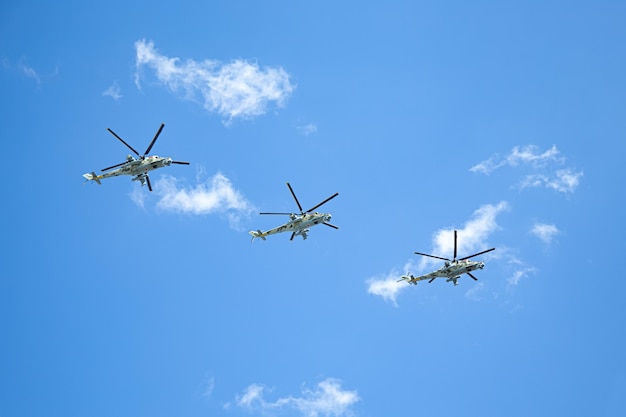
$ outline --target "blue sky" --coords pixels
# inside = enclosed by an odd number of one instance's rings
[[[2,170],[4,244],[0,266],[0,416],[428,416],[623,415],[626,405],[624,274],[618,262],[624,250],[623,171],[626,83],[624,79],[626,6],[614,1],[542,2],[287,2],[224,1],[61,3],[8,1],[0,6],[0,45],[4,159]],[[141,152],[163,122],[165,127],[151,153],[191,162],[189,166],[176,165],[152,172],[153,192],[124,176],[85,184],[82,175],[123,161],[129,151],[105,129],[110,128]],[[314,226],[306,241],[283,234],[252,242],[247,231],[276,227],[287,218],[257,214],[264,211],[298,211],[285,183],[289,182],[305,209],[338,192],[339,196],[323,206],[340,230]],[[416,256],[414,251],[452,257],[453,231],[458,230],[459,257],[496,246],[496,250],[477,258],[487,264],[474,281],[464,276],[456,287],[442,280],[410,286],[396,281],[403,273],[423,274],[441,266],[437,260]]]

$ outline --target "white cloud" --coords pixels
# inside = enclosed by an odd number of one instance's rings
[[[265,391],[272,391],[259,384],[253,384],[246,388],[242,394],[236,396],[236,405],[251,411],[266,414],[272,412],[284,411],[292,416],[295,411],[304,417],[334,416],[339,417],[353,415],[352,406],[360,400],[356,391],[343,390],[340,382],[332,378],[328,378],[318,383],[314,390],[303,387],[300,397],[291,396],[279,398],[273,402],[265,400]]]
[[[506,158],[505,163],[511,166],[516,166],[525,164],[529,164],[535,166],[544,166],[550,162],[563,163],[566,159],[558,155],[559,151],[554,144],[549,150],[542,153],[537,153],[537,147],[533,145],[528,145],[522,148],[518,147],[514,147],[511,152]]]
[[[251,408],[264,403],[263,396],[263,392],[265,389],[262,385],[256,384],[252,384],[245,390],[243,395],[237,397],[237,405],[244,407]]]
[[[397,272],[392,272],[382,279],[371,278],[366,281],[368,288],[368,293],[371,294],[381,296],[384,300],[392,303],[396,308],[398,305],[396,299],[400,290],[408,286],[407,282],[397,282],[400,276]]]
[[[119,85],[117,81],[115,81],[110,87],[101,94],[104,96],[108,96],[112,97],[116,101],[122,98],[121,91]]]
[[[135,42],[136,52],[136,72],[135,77],[136,85],[140,88],[141,69],[146,66],[155,70],[157,79],[171,91],[181,98],[199,103],[209,112],[215,112],[224,117],[226,125],[236,118],[250,118],[264,114],[270,103],[274,103],[279,107],[283,106],[296,87],[290,83],[290,76],[283,68],[259,67],[256,63],[243,60],[235,60],[229,63],[224,63],[214,60],[195,61],[191,60],[182,61],[178,58],[171,58],[161,55],[154,47],[154,43],[142,40]]]
[[[575,172],[569,169],[565,169],[556,171],[556,178],[547,184],[548,187],[556,190],[560,192],[573,192],[578,185],[579,185],[580,179],[583,175],[583,171]]]
[[[154,187],[155,193],[160,197],[156,207],[167,210],[198,215],[216,213],[226,213],[232,227],[237,229],[241,217],[248,216],[254,208],[232,185],[229,179],[220,173],[216,173],[208,182],[198,184],[193,188],[179,187],[176,178],[169,176],[165,176],[156,183]]]
[[[551,224],[536,223],[531,229],[531,233],[546,243],[550,243],[553,237],[559,233],[558,229],[555,225]]]
[[[463,228],[457,230],[457,257],[463,257],[487,249],[485,242],[491,234],[499,228],[496,218],[499,214],[509,209],[509,205],[506,201],[502,201],[495,205],[488,204],[481,207],[474,212],[470,220],[468,220]],[[442,229],[436,232],[433,238],[433,249],[432,254],[438,256],[452,258],[454,254],[454,228]],[[423,262],[430,263],[437,261],[431,258],[424,258]]]
[[[559,151],[555,145],[543,153],[539,153],[536,146],[532,145],[522,147],[514,147],[507,157],[501,158],[495,156],[476,165],[470,168],[470,171],[482,173],[488,175],[497,169],[506,166],[513,167],[524,166],[530,169],[531,173],[525,175],[524,179],[519,183],[520,189],[543,186],[564,193],[573,192],[579,184],[580,179],[583,175],[582,171],[576,172],[570,168],[559,169],[554,172],[554,167],[563,165],[566,161],[565,157],[561,156]]]

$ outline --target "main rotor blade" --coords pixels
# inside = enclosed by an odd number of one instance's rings
[[[314,210],[327,202],[332,199],[336,197],[339,193],[335,193],[335,194],[328,198],[322,202],[318,204],[312,208],[306,211],[306,213],[312,212]]]
[[[482,254],[495,250],[495,248],[492,248],[478,253],[472,254],[474,255],[467,256],[463,258],[458,259],[461,260],[465,260]]]
[[[127,143],[120,137],[114,132],[109,128],[106,129],[112,134],[125,145],[131,150],[138,156],[140,156],[140,154],[132,147]]]
[[[454,255],[453,259],[456,260],[457,252],[457,230],[454,230]]]
[[[145,178],[150,192],[152,192],[152,188],[150,180],[148,175],[146,173]]]
[[[127,161],[120,163],[103,169],[100,171],[106,171],[123,165],[127,163],[129,161]]]
[[[469,272],[467,272],[467,273],[470,277],[476,281],[478,280],[476,277]]]
[[[144,157],[148,154],[153,146],[164,127],[164,124],[161,124],[161,125],[154,137],[152,141],[144,153]]]
[[[301,213],[303,213],[302,207],[301,206],[289,182],[286,183],[292,195],[296,202]]]
[[[190,165],[190,162],[177,161],[173,161],[170,163],[177,164],[186,165]]]
[[[437,277],[433,277],[435,278],[431,278],[428,282],[428,283],[432,283]]]
[[[323,224],[333,228],[335,229],[339,229],[340,228],[336,226],[326,222],[323,222]]]
[[[290,241],[293,240],[295,236],[295,232],[294,232],[291,234]]]
[[[291,215],[294,213],[288,213],[270,212],[261,212],[260,215]]]
[[[448,261],[452,261],[450,259],[437,256],[428,254],[421,253],[417,252],[413,252],[416,254],[429,257],[435,258]]]

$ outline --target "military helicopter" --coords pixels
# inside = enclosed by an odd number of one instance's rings
[[[415,278],[412,274],[403,275],[397,282],[406,281],[410,284],[417,285],[418,280],[419,281],[428,279],[430,283],[437,278],[446,278],[446,282],[453,282],[454,286],[458,285],[457,281],[461,275],[465,274],[469,275],[472,279],[477,280],[477,278],[470,272],[484,268],[484,262],[473,261],[468,259],[495,250],[495,248],[488,249],[466,257],[456,259],[457,253],[457,231],[454,229],[454,256],[452,260],[438,256],[415,252],[415,254],[444,260],[446,264],[437,270]]]
[[[127,155],[126,161],[100,170],[104,173],[98,175],[94,172],[82,174],[87,181],[94,181],[100,185],[102,179],[123,175],[129,175],[133,176],[132,180],[140,182],[142,186],[147,184],[149,191],[153,191],[148,174],[149,171],[174,164],[189,165],[189,162],[174,161],[169,157],[160,157],[156,155],[145,157],[152,148],[164,127],[164,124],[161,125],[145,152],[142,156],[131,146],[109,128],[106,129],[139,157],[138,159],[131,155]],[[105,172],[113,169],[118,168],[109,172]]]
[[[291,218],[287,223],[264,232],[260,230],[248,232],[252,236],[252,240],[259,238],[266,240],[266,236],[284,232],[291,232],[290,241],[296,236],[302,236],[303,240],[307,239],[309,230],[313,225],[323,224],[338,230],[338,227],[329,223],[331,219],[331,214],[326,213],[312,212],[317,208],[326,203],[338,195],[340,193],[336,193],[330,197],[306,211],[303,210],[289,182],[286,182],[287,185],[300,210],[300,214],[294,213],[261,212],[260,215],[287,215]]]

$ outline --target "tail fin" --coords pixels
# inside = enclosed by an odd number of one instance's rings
[[[260,230],[256,230],[258,231],[251,231],[248,233],[252,236],[252,240],[253,242],[255,238],[261,238],[262,240],[266,240],[266,238],[262,231]]]
[[[100,177],[92,171],[91,173],[87,173],[83,174],[83,177],[88,181],[92,180],[96,182],[100,185],[101,185]]]
[[[409,284],[417,285],[417,281],[413,275],[407,273],[407,275],[402,275],[400,279],[395,282],[407,281]]]

